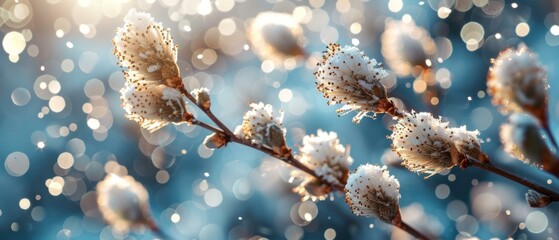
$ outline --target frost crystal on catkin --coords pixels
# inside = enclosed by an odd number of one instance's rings
[[[493,97],[493,103],[500,105],[503,112],[516,112],[525,111],[530,113],[541,119],[545,119],[547,99],[546,90],[548,86],[547,79],[547,74],[543,67],[538,60],[536,55],[532,52],[524,45],[520,45],[518,49],[510,48],[500,53],[496,59],[492,59],[493,65],[490,69],[487,83],[488,91]]]
[[[399,189],[400,185],[398,180],[392,174],[391,176],[385,166],[382,167],[374,165],[366,164],[358,167],[356,171],[350,174],[345,187],[346,193],[346,201],[355,215],[360,216],[376,216],[383,221],[390,223],[395,217],[399,216],[399,197],[400,199]]]
[[[130,176],[120,176],[113,174],[108,174],[105,179],[97,184],[97,202],[100,211],[103,217],[106,221],[117,229],[124,231],[134,227],[147,226],[151,227],[152,222],[148,202],[148,194],[146,190],[141,184],[137,182]]]
[[[476,158],[481,161],[486,161],[487,156],[482,152],[481,147],[481,142],[479,138],[479,131],[475,130],[476,131],[468,131],[465,126],[459,126],[461,127],[450,128],[450,136],[454,143],[456,148],[460,154],[462,154]]]
[[[260,102],[258,103],[252,103],[249,105],[252,109],[245,113],[242,124],[235,129],[235,134],[237,137],[249,140],[253,143],[260,145],[264,145],[273,147],[277,146],[279,142],[284,142],[285,130],[282,125],[283,117],[283,111],[280,110],[277,114],[274,114],[273,106]]]
[[[427,65],[426,59],[434,59],[437,51],[435,42],[426,30],[415,25],[413,21],[407,21],[388,20],[386,23],[384,32],[381,37],[381,41],[382,47],[381,51],[387,64],[394,72],[400,76],[408,76],[412,74],[416,75],[420,73],[425,69],[431,67]]]
[[[162,85],[151,86],[138,89],[135,85],[126,84],[125,88],[120,91],[121,95],[122,105],[126,113],[126,117],[136,122],[151,132],[155,131],[165,126],[170,123],[179,123],[184,121],[188,121],[191,115],[187,110],[182,94],[178,90]]]
[[[124,27],[117,29],[117,33],[113,40],[114,50],[114,54],[118,57],[119,65],[124,69],[123,73],[127,81],[141,88],[147,85],[155,85],[164,84],[170,87],[175,87],[182,84],[179,69],[176,63],[178,46],[174,44],[169,29],[165,29],[161,23],[156,22],[148,13],[142,12],[138,12],[133,8],[126,14]]]
[[[308,199],[317,200],[324,200],[332,190],[331,185],[343,185],[349,173],[349,168],[353,161],[349,154],[349,148],[346,149],[340,142],[335,132],[325,132],[319,129],[316,135],[306,135],[303,139],[303,144],[299,151],[300,152],[295,158],[311,169],[322,179],[331,184],[325,185],[313,177],[299,170],[292,170],[291,175],[296,179],[302,180],[299,186],[293,190],[303,196],[303,201]]]
[[[201,108],[205,110],[209,110],[211,105],[211,102],[208,89],[204,87],[200,88],[198,88],[191,91],[191,95],[195,98],[196,102],[196,104],[200,106]]]
[[[303,29],[291,14],[271,12],[264,12],[259,14],[249,22],[247,33],[247,37],[251,41],[253,49],[260,59],[265,60],[271,60],[275,67],[283,66],[285,60],[304,54],[302,47],[303,37]]]
[[[388,102],[386,90],[385,86],[381,83],[381,79],[388,75],[378,62],[374,59],[370,59],[361,51],[357,48],[352,46],[346,46],[342,48],[339,44],[330,43],[324,53],[322,61],[318,63],[318,69],[315,73],[317,89],[322,92],[324,97],[328,99],[328,104],[345,104],[338,111],[342,116],[353,111],[358,112],[353,121],[359,123],[361,119],[369,113],[382,112],[387,111],[380,106]]]
[[[549,154],[547,144],[542,137],[541,126],[539,120],[528,114],[516,113],[509,116],[509,123],[503,124],[500,130],[500,137],[504,150],[512,156],[528,164],[537,165],[541,165],[541,160],[544,154]]]
[[[479,132],[475,131],[467,131],[465,127],[453,128],[449,127],[447,122],[443,122],[440,117],[435,119],[430,113],[423,112],[419,113],[411,112],[413,113],[405,113],[403,117],[392,128],[393,133],[390,137],[393,149],[403,160],[402,165],[409,169],[410,171],[428,174],[431,176],[444,170],[449,169],[458,164],[460,160],[458,154],[468,155],[474,157],[479,157],[483,155],[480,149],[480,143],[478,138]]]

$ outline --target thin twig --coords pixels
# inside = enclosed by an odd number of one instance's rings
[[[295,167],[303,171],[317,179],[326,185],[329,185],[335,189],[343,193],[345,187],[340,184],[333,184],[324,180],[319,176],[311,169],[296,159],[291,155],[285,158],[277,156],[277,154],[270,148],[265,146],[253,144],[246,140],[239,138],[235,136],[231,138],[231,141],[260,151],[274,157]]]
[[[167,240],[171,240],[172,238],[158,226],[154,221],[150,219],[147,223],[147,225],[148,227],[155,236],[160,239]]]
[[[190,122],[191,124],[199,126],[215,133],[217,133],[225,135],[227,134],[223,131],[215,127],[205,123],[197,119],[192,119]]]
[[[266,154],[274,157],[303,171],[312,176],[320,181],[324,184],[329,185],[335,189],[339,191],[344,192],[344,186],[339,184],[332,184],[326,181],[319,176],[311,169],[296,159],[291,155],[285,158],[277,156],[277,154],[270,148],[265,146],[254,144],[246,140],[239,138],[235,135],[227,135],[227,133],[196,119],[192,120],[192,124],[197,125],[213,132],[223,134],[228,137],[230,142],[234,142],[248,147],[257,150]]]
[[[516,182],[521,184],[525,186],[548,196],[554,201],[559,201],[559,194],[554,191],[537,184],[530,181],[525,178],[521,177],[499,168],[494,165],[487,159],[487,161],[483,161],[469,156],[465,156],[467,159],[467,163],[461,167],[473,166],[489,171]],[[400,110],[395,110],[393,111],[400,114],[390,114],[395,118],[399,119],[403,116]],[[558,176],[556,172],[552,171],[548,171],[556,176]],[[553,160],[556,159],[555,156],[551,156]],[[552,136],[549,137],[552,139]]]
[[[219,129],[205,123],[197,119],[188,120],[192,125],[197,125],[213,132],[221,134],[227,137],[229,141],[237,143],[257,150],[267,154],[285,162],[309,174],[317,179],[324,184],[329,185],[335,189],[344,192],[344,186],[340,184],[331,184],[327,181],[323,179],[319,176],[311,169],[296,159],[290,154],[286,157],[282,157],[272,150],[274,149],[264,146],[254,144],[244,139],[239,138],[224,124],[213,113],[211,109],[207,109],[199,105],[194,97],[185,87],[184,85],[181,85],[176,88],[191,101],[195,105],[207,115],[213,123],[214,122],[219,128]]]
[[[416,230],[416,229],[412,227],[403,221],[402,222],[401,216],[399,213],[392,221],[392,225],[393,225],[405,231],[409,234],[420,240],[426,240],[430,239],[430,238]]]
[[[197,103],[195,98],[188,92],[184,86],[180,86],[176,88],[182,93],[194,104],[208,116],[212,122],[213,122],[218,126],[217,128],[194,118],[188,119],[189,123],[206,129],[212,132],[226,136],[228,141],[237,143],[259,151],[282,161],[312,176],[322,183],[330,187],[335,190],[345,193],[345,182],[336,184],[327,181],[316,174],[317,173],[299,161],[289,152],[289,154],[281,156],[271,148],[263,145],[254,144],[248,140],[237,137],[226,125],[217,118],[209,108],[207,109]],[[405,223],[400,220],[396,226],[407,232],[411,235],[419,239],[429,239],[418,231]],[[401,117],[401,113],[391,112],[391,115]]]
[[[199,126],[216,133],[224,134],[228,137],[230,142],[234,142],[238,144],[246,146],[253,149],[257,150],[282,161],[300,170],[305,172],[318,180],[322,183],[331,187],[334,189],[343,193],[345,192],[345,183],[338,184],[334,184],[325,180],[319,176],[311,169],[293,157],[293,155],[289,154],[288,157],[281,157],[275,152],[270,148],[265,146],[254,144],[244,139],[238,138],[235,134],[230,135],[214,127],[200,121],[194,118],[191,123]],[[412,227],[408,225],[400,219],[399,221],[393,221],[392,224],[397,227],[407,232],[411,235],[419,239],[424,240],[430,239]]]
[[[550,197],[552,201],[559,201],[559,195],[558,193],[543,186],[530,181],[525,178],[521,177],[509,172],[502,169],[488,162],[488,163],[481,162],[480,160],[470,157],[468,157],[468,163],[473,166],[486,170],[504,177],[523,185],[536,191],[542,194],[544,194]]]
[[[228,136],[234,135],[232,131],[226,127],[226,125],[214,115],[212,111],[209,109],[204,108],[204,107],[199,105],[196,100],[184,86],[185,85],[182,85],[177,87],[177,91],[178,89],[182,94],[186,96],[188,100],[189,100],[194,104],[208,116],[212,122],[213,122]]]

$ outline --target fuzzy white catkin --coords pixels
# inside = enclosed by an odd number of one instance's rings
[[[504,150],[512,156],[528,164],[540,166],[542,157],[544,153],[549,153],[547,142],[543,139],[540,122],[532,116],[528,114],[519,113],[515,113],[509,116],[509,122],[501,126],[500,133],[501,142],[502,142]]]
[[[146,226],[152,223],[151,218],[150,209],[148,203],[148,194],[146,190],[141,184],[137,182],[130,176],[120,176],[113,174],[109,174],[102,181],[97,184],[97,202],[100,211],[103,217],[108,223],[113,225],[117,229],[124,231],[134,227]]]
[[[313,177],[299,170],[294,170],[290,173],[294,178],[302,180],[299,186],[294,189],[297,193],[303,196],[303,201],[308,199],[315,200],[324,200],[332,190],[331,185],[342,185],[346,178],[349,172],[349,168],[353,161],[351,157],[349,148],[345,148],[340,142],[335,132],[326,132],[319,129],[316,135],[313,134],[304,136],[302,147],[298,148],[300,153],[294,157],[315,172],[320,178],[331,184],[325,185],[319,182]]]
[[[547,99],[546,90],[548,88],[547,77],[547,73],[537,58],[536,54],[530,51],[525,45],[521,44],[517,49],[510,48],[500,53],[496,59],[492,59],[493,65],[490,69],[487,83],[488,91],[493,97],[493,102],[501,106],[501,110],[506,113],[511,111],[516,112],[525,111],[532,112],[536,109],[545,108]]]
[[[114,53],[117,57],[120,65],[124,70],[123,72],[126,80],[140,89],[149,85],[155,85],[164,84],[171,87],[175,87],[182,84],[179,69],[177,63],[177,52],[178,46],[174,44],[169,29],[165,29],[161,23],[155,21],[150,14],[143,12],[138,12],[132,8],[125,17],[125,23],[123,27],[117,29],[116,35],[113,39]]]
[[[467,131],[464,126],[457,128],[450,128],[448,122],[443,122],[441,118],[434,118],[430,113],[422,112],[420,113],[412,112],[403,114],[405,115],[392,128],[393,132],[391,135],[393,151],[397,153],[403,160],[402,165],[411,171],[430,175],[428,177],[447,169],[451,168],[459,163],[457,158],[452,153],[451,148],[462,154],[478,157],[481,153],[480,146],[480,142],[478,138],[479,131]]]
[[[339,114],[344,115],[350,112],[356,111],[357,115],[353,118],[353,122],[358,122],[369,113],[374,113],[380,111],[378,106],[381,100],[387,99],[386,87],[381,83],[381,79],[388,75],[386,72],[376,60],[368,57],[360,50],[356,47],[352,46],[341,47],[338,43],[330,43],[324,53],[322,61],[318,63],[318,69],[315,75],[317,88],[328,101],[328,105],[339,104],[345,105],[338,110]]]
[[[303,55],[304,53],[302,46],[304,35],[303,29],[290,13],[263,12],[258,14],[255,18],[250,21],[247,31],[247,36],[251,43],[254,51],[261,60],[270,60],[276,66],[282,66],[285,60],[296,56]]]
[[[210,109],[211,103],[211,102],[208,89],[204,87],[200,87],[202,88],[197,88],[191,91],[191,95],[195,98],[197,104],[203,108],[204,109]]]
[[[126,117],[136,122],[141,125],[141,127],[153,132],[171,123],[179,123],[184,121],[185,114],[189,115],[182,95],[178,90],[162,85],[158,85],[141,88],[139,91],[135,85],[126,84],[124,88],[120,90],[123,109],[126,111]]]
[[[381,43],[382,47],[381,52],[388,66],[399,76],[408,76],[412,74],[418,74],[423,70],[430,67],[426,64],[426,60],[435,58],[437,51],[435,42],[424,28],[419,27],[412,21],[386,20],[385,29],[381,37]]]
[[[374,165],[366,164],[358,167],[356,171],[350,174],[346,186],[346,201],[350,207],[353,213],[359,216],[375,216],[385,222],[390,223],[395,217],[399,216],[399,200],[400,196],[399,189],[400,185],[398,180],[392,174],[391,176],[385,166],[382,167]]]
[[[476,130],[472,131],[468,131],[465,125],[458,127],[450,128],[451,137],[459,153],[467,155],[476,158],[486,158],[485,154],[481,150],[481,141],[479,137],[480,132]],[[478,159],[483,161],[485,159]]]
[[[259,102],[259,103],[250,103],[251,110],[247,111],[243,117],[243,123],[235,129],[235,135],[240,138],[248,140],[255,144],[271,146],[269,145],[277,139],[271,139],[270,129],[274,126],[282,130],[284,137],[286,130],[282,127],[283,117],[283,111],[274,112],[272,105],[266,104]]]

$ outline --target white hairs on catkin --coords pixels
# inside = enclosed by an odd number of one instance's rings
[[[123,68],[123,73],[126,81],[124,88],[120,90],[122,105],[128,118],[138,123],[141,127],[153,132],[171,123],[178,123],[187,122],[193,117],[187,110],[186,105],[181,92],[175,89],[183,84],[177,64],[177,45],[174,45],[169,29],[164,29],[162,25],[154,20],[150,14],[131,9],[125,17],[125,23],[123,27],[118,29],[113,41],[114,53],[117,57],[119,65]]]
[[[274,112],[272,105],[266,104],[259,102],[259,103],[250,103],[251,110],[247,111],[243,117],[242,125],[238,126],[235,130],[235,135],[240,138],[248,140],[255,144],[261,145],[272,146],[278,140],[273,134],[276,128],[281,132],[279,137],[283,138],[286,131],[282,126],[283,118],[283,111]]]
[[[146,190],[141,184],[137,182],[130,176],[119,176],[114,174],[110,174],[97,184],[97,203],[103,218],[117,229],[122,231],[126,231],[130,228],[145,226],[151,227],[153,223],[151,219],[150,209],[148,204],[148,194]]]
[[[135,85],[126,84],[124,88],[120,90],[122,105],[126,113],[126,117],[138,123],[141,127],[146,129],[151,132],[155,131],[171,123],[180,123],[191,117],[187,109],[182,95],[178,90],[162,85],[153,86],[148,88],[137,89]]]
[[[139,89],[152,85],[164,84],[170,87],[175,87],[182,83],[177,63],[177,52],[178,46],[173,43],[173,40],[169,29],[165,29],[161,23],[155,21],[150,14],[143,12],[138,12],[132,8],[125,17],[125,23],[123,27],[117,29],[117,33],[113,40],[114,52],[119,61],[119,65],[124,69],[123,73],[127,81],[133,84]]]
[[[360,216],[375,216],[385,222],[391,223],[395,218],[399,216],[399,197],[400,199],[399,189],[400,185],[398,180],[392,174],[391,176],[385,166],[382,167],[374,165],[366,164],[358,167],[356,171],[350,174],[346,186],[346,201],[355,215]]]
[[[317,89],[329,100],[327,104],[344,104],[337,112],[342,115],[355,111],[358,113],[353,119],[354,122],[358,123],[369,113],[385,112],[380,108],[381,104],[387,101],[387,95],[385,86],[381,83],[381,79],[387,76],[387,73],[377,61],[368,57],[360,50],[357,47],[351,46],[342,47],[338,44],[332,43],[327,46],[327,51],[324,52],[323,59],[318,65],[318,70],[314,73],[316,80]]]
[[[294,157],[312,170],[323,180],[329,184],[324,184],[308,174],[300,170],[292,170],[291,175],[296,179],[302,180],[300,185],[293,190],[303,196],[303,200],[309,199],[314,200],[324,200],[334,189],[330,186],[337,185],[343,185],[349,173],[349,168],[353,161],[350,155],[350,150],[341,144],[335,132],[326,132],[319,129],[316,135],[313,134],[304,136],[302,147],[298,148],[300,153]]]
[[[430,113],[422,112],[420,113],[412,112],[403,114],[405,115],[392,128],[392,133],[390,137],[393,149],[403,160],[402,165],[411,171],[430,175],[428,177],[459,164],[460,159],[458,154],[468,155],[474,157],[478,157],[482,155],[480,148],[480,142],[478,138],[479,131],[467,131],[464,126],[457,128],[450,128],[448,122],[443,122],[441,118],[434,118]]]
[[[499,54],[497,58],[492,60],[493,65],[490,69],[487,83],[488,91],[493,97],[493,103],[501,106],[502,112],[518,112],[523,111],[530,112],[540,119],[541,109],[546,109],[547,99],[546,89],[548,88],[547,73],[537,58],[536,54],[530,51],[525,45],[521,44],[517,49],[511,48],[507,49]]]

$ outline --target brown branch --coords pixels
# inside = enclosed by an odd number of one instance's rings
[[[431,239],[418,231],[406,223],[402,221],[400,213],[398,213],[398,215],[393,219],[391,224],[405,231],[409,234],[420,240],[426,240]]]
[[[171,237],[158,226],[153,219],[149,219],[146,223],[146,225],[155,236],[161,239],[168,239],[168,240],[172,239]]]
[[[197,119],[193,119],[189,122],[193,125],[196,125],[213,132],[225,135],[225,134],[222,130],[218,129],[215,127],[205,123]]]
[[[537,184],[530,181],[525,178],[521,177],[497,167],[491,163],[485,154],[482,153],[479,155],[484,157],[478,159],[473,157],[458,153],[463,160],[459,164],[461,168],[465,168],[469,166],[474,166],[484,170],[486,170],[504,177],[521,184],[538,192],[546,195],[550,197],[552,201],[559,201],[559,193]],[[543,162],[551,162],[554,164],[548,165],[550,167],[544,167],[545,170],[550,173],[559,178],[559,162],[556,156],[548,156],[544,155],[542,161]],[[394,105],[388,102],[386,107],[391,110],[389,114],[398,119],[403,116],[402,111],[396,109]]]
[[[278,154],[268,147],[251,143],[248,141],[235,136],[231,138],[231,141],[240,144],[257,150],[266,154],[274,157],[280,160],[289,164],[298,169],[305,172],[318,180],[323,184],[328,185],[337,190],[343,193],[345,192],[345,186],[341,184],[333,184],[325,180],[319,176],[311,169],[296,159],[290,154],[284,157],[278,156]]]
[[[314,171],[293,157],[290,149],[284,149],[285,154],[279,154],[270,147],[254,144],[247,140],[238,137],[222,122],[214,115],[211,109],[201,106],[187,89],[182,85],[175,87],[186,97],[209,117],[211,121],[215,123],[219,128],[214,127],[195,118],[191,118],[187,120],[190,124],[196,125],[218,134],[220,134],[226,137],[228,142],[234,142],[254,149],[276,158],[302,171],[303,171],[317,179],[323,184],[327,185],[343,193],[345,186],[341,184],[334,184],[330,183],[316,174]]]
[[[187,97],[187,99],[197,106],[197,107],[205,113],[208,117],[213,122],[228,136],[234,135],[232,131],[228,128],[226,126],[221,120],[214,115],[210,108],[206,108],[203,106],[199,105],[199,104],[191,93],[185,88],[184,84],[179,85],[175,88],[180,91],[183,95]]]
[[[189,99],[194,104],[208,116],[218,127],[215,127],[205,123],[191,116],[187,119],[190,124],[199,126],[217,134],[220,134],[226,137],[227,142],[233,142],[257,150],[282,161],[312,176],[323,184],[328,186],[335,190],[345,193],[345,182],[336,184],[327,181],[323,178],[317,175],[316,172],[299,161],[291,154],[291,150],[285,146],[279,151],[267,146],[255,144],[248,140],[237,137],[233,132],[214,115],[210,108],[206,108],[197,103],[196,99],[195,99],[182,84],[176,88]],[[398,213],[397,219],[393,220],[392,224],[397,227],[407,232],[411,235],[419,239],[426,240],[430,239],[412,227],[403,222],[400,215]],[[384,103],[388,113],[394,117],[400,118],[404,116],[396,109],[392,102],[388,101]]]
[[[489,162],[482,162],[479,160],[471,157],[467,157],[468,165],[476,167],[481,169],[486,170],[516,182],[540,193],[546,195],[550,197],[552,201],[559,201],[559,195],[558,193],[543,186],[535,183],[525,178],[521,177],[509,172],[497,167]]]
[[[222,134],[228,137],[230,142],[233,142],[257,150],[280,160],[302,171],[303,171],[317,179],[325,185],[329,185],[333,188],[343,193],[345,187],[341,184],[332,184],[326,181],[319,176],[311,169],[293,157],[293,155],[289,154],[286,156],[280,156],[271,148],[266,146],[254,144],[247,140],[240,138],[233,134],[228,136],[227,133],[207,124],[196,119],[192,121],[192,124],[197,125],[213,132],[217,133]]]

